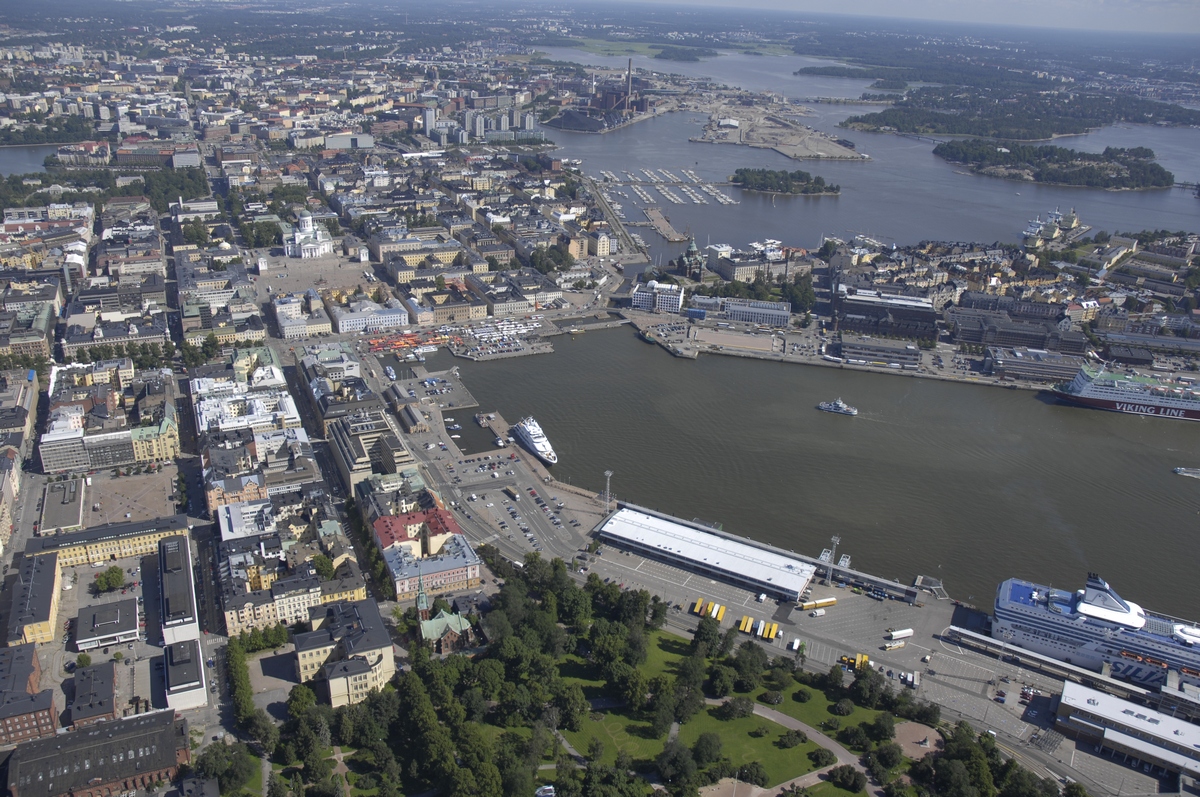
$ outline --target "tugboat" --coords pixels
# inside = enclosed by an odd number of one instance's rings
[[[823,402],[817,405],[817,408],[822,411],[851,416],[856,416],[858,413],[858,409],[847,404],[840,398],[832,402]]]

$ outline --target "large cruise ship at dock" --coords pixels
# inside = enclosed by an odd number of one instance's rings
[[[1085,589],[1073,592],[1052,588],[1013,578],[1001,583],[996,598],[992,636],[997,640],[1078,666],[1098,671],[1106,664],[1110,665],[1112,675],[1144,686],[1159,686],[1166,682],[1168,670],[1177,670],[1181,681],[1200,685],[1200,628],[1196,624],[1148,612],[1137,604],[1124,600],[1098,575],[1089,573]]]
[[[1071,382],[1054,387],[1051,392],[1061,400],[1078,405],[1124,413],[1200,421],[1200,387],[1190,384],[1163,381],[1152,377],[1117,374],[1109,372],[1103,368],[1084,364]]]
[[[547,464],[554,464],[558,463],[558,458],[541,427],[532,417],[528,417],[511,427],[515,437],[532,453]]]

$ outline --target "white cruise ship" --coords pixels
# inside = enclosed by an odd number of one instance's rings
[[[518,440],[537,457],[547,464],[552,465],[558,463],[558,458],[541,427],[532,417],[527,417],[513,427],[513,433]]]
[[[996,598],[992,636],[997,640],[1078,666],[1098,671],[1108,663],[1113,676],[1148,686],[1165,684],[1168,670],[1177,670],[1181,681],[1200,685],[1200,628],[1196,624],[1147,612],[1139,605],[1122,599],[1103,579],[1093,573],[1088,576],[1085,589],[1071,592],[1034,584],[1018,579],[1009,579],[1000,585]]]

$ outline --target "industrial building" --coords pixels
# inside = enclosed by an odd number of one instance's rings
[[[854,337],[843,334],[840,346],[841,356],[851,363],[867,365],[888,366],[898,365],[912,369],[920,365],[921,359],[921,351],[919,347],[909,342],[865,337]]]
[[[984,369],[1000,379],[1022,380],[1048,382],[1071,381],[1085,362],[1084,358],[1040,349],[988,347],[984,365]]]
[[[191,761],[187,722],[176,719],[173,711],[161,711],[93,725],[74,732],[18,745],[7,761],[7,786],[10,797],[102,797],[152,788],[159,782],[169,783],[175,779],[180,765]]]
[[[809,585],[816,571],[815,565],[728,536],[715,534],[701,526],[621,504],[619,508],[602,523],[598,530],[601,538],[621,547],[680,568],[722,580],[757,593],[763,593],[782,600],[796,601]]]
[[[1076,683],[1068,679],[1064,683],[1062,695],[1057,708],[1056,728],[1069,735],[1090,740],[1096,744],[1098,753],[1120,756],[1126,761],[1139,761],[1148,766],[1193,777],[1200,777],[1200,726],[1187,721]]]
[[[159,557],[162,634],[164,644],[169,645],[189,640],[199,640],[200,634],[196,608],[191,555],[188,536],[182,535],[165,538],[159,542]]]

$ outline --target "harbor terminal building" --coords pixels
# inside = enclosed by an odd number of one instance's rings
[[[599,537],[617,546],[689,571],[706,575],[748,590],[782,600],[798,601],[811,582],[816,571],[815,565],[763,546],[667,516],[623,504],[598,527]]]

